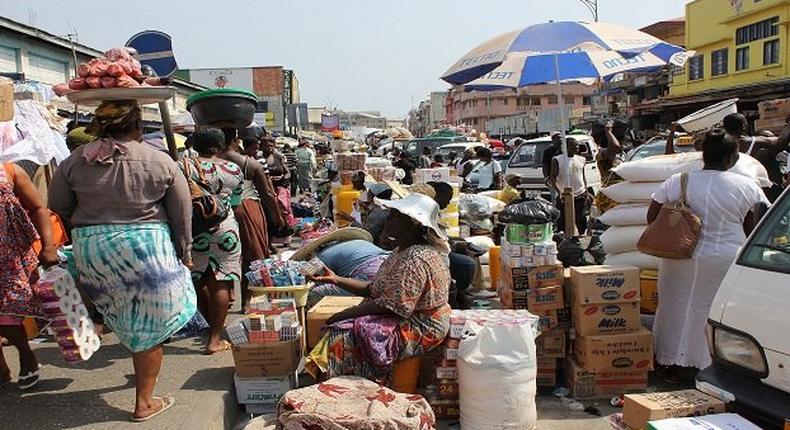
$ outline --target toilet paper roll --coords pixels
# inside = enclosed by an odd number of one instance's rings
[[[85,361],[91,358],[93,354],[93,351],[88,345],[84,345],[79,348],[79,352],[80,358],[84,361]]]
[[[81,297],[78,292],[74,286],[73,286],[67,289],[67,298],[68,296],[70,302],[74,305],[82,303],[82,301]]]
[[[53,288],[55,292],[59,297],[63,297],[67,295],[68,287],[69,286],[62,282],[54,282],[53,284]]]
[[[94,352],[98,351],[100,349],[101,345],[101,338],[98,336],[91,336],[89,340],[91,348]]]
[[[82,319],[87,320],[85,321],[90,321],[90,316],[88,311],[85,305],[81,303],[75,306],[75,311],[78,316]]]
[[[59,303],[59,308],[62,313],[68,315],[73,313],[73,305],[72,301],[67,297],[69,296],[65,296],[60,298]]]

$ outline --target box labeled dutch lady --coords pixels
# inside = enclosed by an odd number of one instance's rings
[[[601,303],[624,302],[640,301],[640,273],[638,268],[627,266],[588,266],[571,268],[571,275],[572,295],[574,304],[579,305]]]
[[[577,334],[584,336],[588,335],[611,334],[627,333],[636,331],[641,328],[640,309],[639,302],[624,303],[594,304],[587,305],[574,306],[572,313],[572,321]]]
[[[577,336],[574,343],[574,353],[578,364],[583,368],[591,371],[626,370],[651,370],[653,366],[653,336],[647,329],[641,329],[636,332],[616,335]]]

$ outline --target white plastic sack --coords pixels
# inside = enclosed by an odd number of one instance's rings
[[[496,246],[494,240],[489,236],[472,236],[465,239],[465,241],[469,242],[478,247],[488,251],[493,247]]]
[[[633,266],[644,270],[649,269],[658,270],[660,259],[637,251],[629,252],[617,254],[607,254],[605,262],[606,265],[627,266]]]
[[[621,203],[629,203],[650,202],[653,195],[664,182],[629,182],[627,181],[618,183],[602,189],[603,194],[615,201]]]
[[[472,334],[460,342],[458,354],[459,388],[461,418],[461,428],[479,430],[529,430],[537,428],[536,395],[536,359],[535,336],[537,332],[537,317],[532,324],[522,325],[495,325],[482,327],[473,322],[468,322],[464,331]]]
[[[600,237],[601,242],[605,253],[610,254],[618,254],[637,250],[637,244],[642,235],[647,227],[645,224],[640,226],[634,226],[612,227],[606,230]]]
[[[684,173],[701,170],[704,165],[702,158],[702,152],[691,152],[679,154],[654,156],[639,160],[623,163],[613,169],[614,172],[627,181],[636,182],[663,182],[675,173]],[[751,156],[741,153],[738,162],[731,171],[754,179],[762,187],[769,187],[771,183],[766,170],[762,164]]]
[[[601,222],[609,226],[626,226],[645,225],[649,208],[649,204],[645,203],[634,203],[632,204],[621,204],[609,210],[598,218]]]

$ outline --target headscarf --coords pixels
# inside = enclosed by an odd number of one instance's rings
[[[123,154],[127,152],[126,142],[121,142],[110,136],[111,129],[123,129],[140,120],[141,113],[136,101],[104,101],[96,110],[92,121],[85,130],[87,134],[98,136],[98,139],[86,145],[83,151],[83,156],[89,164],[99,163],[104,164],[112,164],[112,157],[116,151]]]

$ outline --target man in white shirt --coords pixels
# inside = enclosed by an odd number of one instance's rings
[[[493,160],[493,155],[491,150],[485,147],[477,148],[477,155],[480,160],[480,167],[478,171],[479,177],[478,189],[483,191],[497,189],[501,189],[502,179],[502,170],[500,164],[496,161]]]
[[[579,235],[585,234],[587,227],[587,219],[586,215],[589,199],[587,192],[587,183],[584,168],[587,160],[578,154],[578,143],[573,137],[567,137],[566,142],[567,154],[556,155],[552,160],[550,183],[552,188],[558,193],[557,206],[561,213],[558,223],[559,230],[567,233],[565,223],[565,205],[563,199],[563,193],[566,188],[570,188],[574,198],[575,214],[575,222]]]

